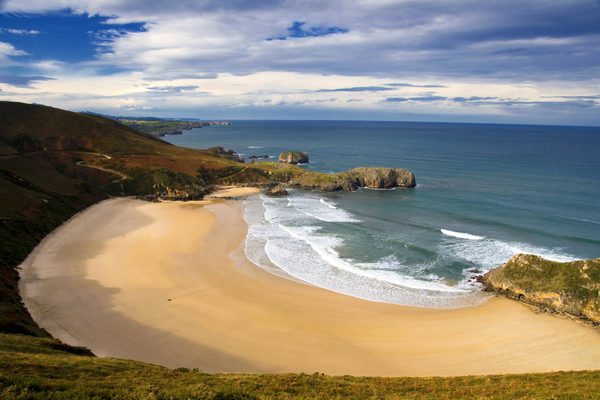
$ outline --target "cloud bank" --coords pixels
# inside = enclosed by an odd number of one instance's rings
[[[162,112],[170,115],[244,117],[297,117],[385,119],[459,120],[600,125],[600,26],[600,3],[596,0],[573,0],[565,3],[548,0],[485,2],[474,0],[437,1],[429,0],[288,1],[284,0],[250,1],[237,0],[164,2],[156,0],[7,0],[1,2],[0,75],[14,77],[0,82],[2,98],[42,102],[73,109]],[[56,28],[50,23],[57,13],[79,16],[86,48],[80,43],[82,57],[60,53],[39,55],[30,41],[48,41]],[[32,15],[39,22],[35,27],[25,22]],[[50,76],[55,80],[29,79]],[[84,23],[94,21],[87,29]]]

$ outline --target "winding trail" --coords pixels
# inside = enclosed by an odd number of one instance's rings
[[[114,183],[123,181],[131,178],[127,175],[119,171],[118,171],[111,169],[93,165],[86,164],[85,160],[80,161],[76,162],[76,165],[84,167],[92,168],[117,175],[121,178],[112,182]]]
[[[92,155],[101,157],[108,160],[112,160],[112,156],[103,153],[83,151],[72,151],[68,150],[60,151],[49,151],[45,150],[43,151],[29,152],[16,154],[4,155],[0,156],[0,159],[16,158],[31,155],[47,153],[58,153],[79,154]],[[99,166],[93,165],[88,164],[86,160],[82,160],[75,163],[77,165],[83,167],[92,168],[117,175],[121,178],[112,182],[114,183],[121,182],[125,180],[130,179],[131,177],[119,171],[112,169]]]

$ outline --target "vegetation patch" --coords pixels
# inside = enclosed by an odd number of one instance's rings
[[[564,372],[553,373],[485,376],[414,378],[399,378],[332,376],[320,374],[207,374],[197,370],[181,368],[175,370],[134,361],[76,355],[52,348],[53,339],[36,338],[19,335],[0,334],[0,398],[8,400],[25,399],[39,400],[54,399],[131,399],[208,399],[402,399],[595,399],[600,398],[600,371]]]
[[[487,273],[482,279],[488,290],[499,292],[513,298],[531,303],[553,312],[562,313],[586,319],[596,324],[600,323],[600,259],[575,261],[571,262],[558,262],[547,260],[531,254],[520,254],[513,257],[504,265]]]

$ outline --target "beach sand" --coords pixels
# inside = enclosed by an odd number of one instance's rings
[[[391,376],[417,376],[509,373],[591,369],[600,369],[600,332],[574,321],[535,312],[522,304],[502,298],[493,298],[478,307],[459,309],[424,309],[364,301],[272,275],[251,264],[244,256],[243,245],[246,229],[241,201],[217,200],[183,203],[177,202],[151,203],[121,198],[105,201],[84,211],[59,228],[42,242],[22,265],[20,287],[25,304],[37,322],[54,336],[70,344],[87,346],[98,355],[134,359],[174,367],[194,367],[206,372],[240,372],[263,373],[294,372]]]

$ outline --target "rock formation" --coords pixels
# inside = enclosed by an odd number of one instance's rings
[[[207,151],[228,159],[234,161],[242,163],[244,162],[242,158],[233,150],[229,149],[230,150],[225,150],[223,147],[219,146],[214,146],[216,147],[211,147],[207,149]]]
[[[309,158],[307,152],[291,151],[285,151],[280,154],[278,160],[279,162],[292,164],[307,163],[309,162]]]
[[[284,185],[280,184],[276,183],[278,184],[273,184],[268,186],[265,192],[266,195],[276,197],[285,196],[289,195]]]
[[[562,314],[566,314],[589,320],[595,323],[600,323],[600,258],[561,263],[544,259],[538,256],[527,254],[514,255],[505,265],[487,272],[482,278],[482,282],[488,290],[500,293],[508,297],[536,305],[546,310]]]
[[[371,188],[388,189],[398,187],[408,188],[413,187],[416,185],[414,174],[406,169],[394,168],[388,168],[365,167],[361,168],[355,168],[349,171],[349,173],[352,179],[358,186]]]
[[[301,188],[316,189],[326,191],[353,191],[363,187],[381,189],[390,189],[398,187],[403,188],[413,188],[416,184],[414,174],[406,169],[394,168],[372,167],[368,168],[357,168],[344,172],[336,174],[330,174],[308,171],[292,180],[292,184]]]

